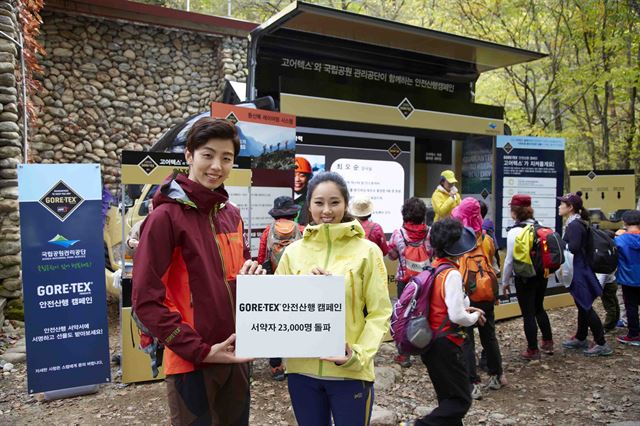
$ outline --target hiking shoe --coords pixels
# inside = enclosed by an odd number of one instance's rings
[[[410,367],[412,364],[411,359],[409,355],[408,355],[399,354],[394,357],[394,361],[404,368]]]
[[[596,344],[590,348],[583,351],[584,355],[589,357],[602,356],[608,356],[613,354],[613,350],[606,341],[605,344],[601,345]]]
[[[627,321],[625,319],[621,319],[617,321],[616,327],[619,328],[627,328]]]
[[[271,368],[271,375],[273,380],[277,381],[281,381],[285,380],[285,370],[283,365],[279,365],[279,366]]]
[[[541,358],[540,350],[538,349],[534,349],[528,348],[520,354],[520,357],[526,360],[532,361],[533,360],[540,360]]]
[[[554,351],[554,344],[553,340],[542,340],[541,344],[540,345],[540,350],[544,353],[548,355],[553,355]]]
[[[563,342],[562,341],[562,346],[567,349],[583,349],[588,350],[589,346],[587,339],[583,340],[579,340],[574,335],[572,338]]]
[[[488,389],[494,390],[498,390],[507,385],[507,381],[505,376],[503,375],[500,376],[496,375],[491,375],[488,382],[485,387]]]
[[[627,335],[623,336],[619,336],[615,339],[619,342],[623,344],[634,346],[640,346],[640,336],[632,337],[630,337]]]
[[[472,383],[471,395],[472,399],[477,400],[481,400],[482,398],[482,388],[480,383],[474,383],[473,385]]]

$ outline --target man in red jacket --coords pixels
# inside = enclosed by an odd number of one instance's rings
[[[249,399],[248,360],[237,358],[234,353],[235,329],[235,282],[238,273],[262,273],[262,267],[249,260],[249,250],[244,240],[243,225],[239,209],[230,203],[223,184],[229,175],[240,147],[235,125],[225,121],[206,117],[195,122],[187,138],[185,156],[190,166],[188,175],[179,174],[166,180],[153,198],[154,210],[142,226],[140,242],[136,254],[136,266],[132,296],[133,308],[139,319],[165,346],[164,359],[168,398],[172,424],[248,425]]]

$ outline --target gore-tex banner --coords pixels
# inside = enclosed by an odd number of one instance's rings
[[[29,393],[40,392],[101,383],[110,382],[109,350],[101,209],[102,200],[100,166],[95,164],[37,164],[18,166],[23,291],[24,299],[27,356],[27,381]]]

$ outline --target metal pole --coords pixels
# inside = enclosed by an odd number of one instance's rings
[[[4,32],[0,30],[0,36],[10,40],[20,49],[21,79],[23,107],[23,163],[28,163],[28,118],[27,101],[26,74],[26,68],[24,60],[24,51],[22,34],[18,31],[19,40],[15,39]]]
[[[227,16],[231,17],[232,5],[231,0],[228,0],[227,5]]]
[[[20,53],[22,89],[22,98],[23,120],[23,161],[26,165],[28,162],[28,152],[29,147],[28,142],[28,111],[27,104],[28,100],[27,95],[26,74],[26,70],[24,57],[23,38],[21,33],[19,33],[20,43]]]
[[[190,0],[186,0],[186,11],[189,12],[190,10]]]
[[[125,270],[125,253],[126,249],[125,246],[126,242],[125,231],[125,185],[121,183],[120,185],[121,197],[120,209],[121,217],[121,230],[122,234],[121,241],[121,279],[124,278]]]

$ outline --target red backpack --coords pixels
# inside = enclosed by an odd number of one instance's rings
[[[413,277],[426,270],[430,263],[429,254],[425,245],[426,236],[422,240],[414,242],[408,242],[401,228],[400,232],[402,239],[398,245],[400,267],[402,273],[400,275],[405,283],[407,282]]]

